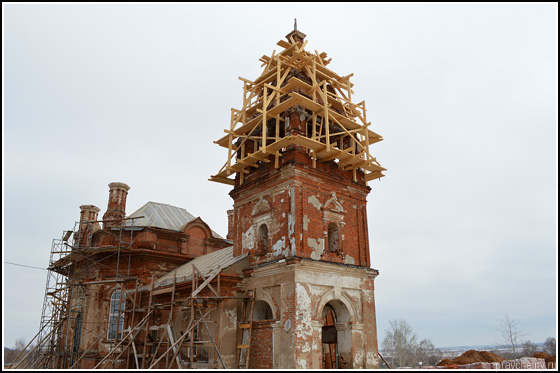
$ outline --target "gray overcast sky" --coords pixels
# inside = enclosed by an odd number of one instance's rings
[[[280,49],[275,43],[292,30],[294,17],[309,41],[307,49],[327,52],[332,61],[330,68],[342,75],[354,73],[355,101],[365,100],[373,130],[385,138],[371,150],[387,171],[384,179],[372,182],[368,205],[372,266],[381,272],[375,283],[379,340],[383,338],[389,319],[405,318],[421,338],[430,338],[436,346],[492,344],[500,338],[496,329],[505,312],[519,320],[529,339],[537,343],[557,334],[557,191],[558,7],[556,3],[440,4],[293,4],[171,4],[3,4],[3,261],[46,268],[52,239],[73,227],[81,204],[94,204],[106,211],[109,182],[118,181],[131,185],[126,212],[130,214],[150,200],[182,207],[206,221],[219,234],[226,235],[229,186],[206,181],[225,163],[227,152],[213,143],[229,125],[230,107],[239,108],[242,102],[242,85],[237,76],[254,79],[261,73],[259,57]],[[3,264],[3,346],[12,346],[18,336],[30,340],[38,330],[47,271]]]

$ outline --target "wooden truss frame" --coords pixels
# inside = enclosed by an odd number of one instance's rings
[[[370,153],[368,146],[382,140],[381,136],[369,129],[371,123],[367,122],[365,102],[352,103],[353,84],[349,81],[353,74],[342,77],[326,67],[332,59],[326,59],[326,53],[308,52],[304,48],[307,43],[290,36],[290,42],[282,40],[277,43],[283,50],[277,55],[274,50],[271,56],[262,56],[260,60],[264,69],[260,77],[253,81],[239,77],[243,84],[243,102],[241,110],[231,109],[230,130],[224,130],[226,135],[214,143],[228,149],[227,161],[217,174],[211,176],[209,180],[235,186],[235,180],[230,175],[239,173],[239,184],[243,183],[244,177],[252,167],[256,168],[260,162],[275,162],[275,167],[279,167],[279,159],[287,146],[294,145],[306,148],[315,168],[317,161],[335,161],[342,170],[353,170],[355,182],[357,169],[365,173],[365,182],[383,177],[384,169]],[[305,133],[293,133],[286,130],[290,109],[298,111],[305,122]]]

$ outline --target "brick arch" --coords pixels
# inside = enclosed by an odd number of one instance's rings
[[[344,291],[337,295],[333,288],[332,290],[325,292],[320,298],[313,310],[312,318],[316,320],[322,320],[322,313],[327,303],[330,303],[336,313],[341,316],[346,315],[348,316],[348,320],[342,319],[340,321],[356,323],[360,318],[356,306],[349,296]]]
[[[183,232],[188,235],[187,248],[187,254],[198,256],[199,255],[203,255],[207,253],[207,240],[212,236],[212,232],[209,226],[200,218],[196,218],[190,222],[185,225]]]
[[[188,234],[188,231],[194,227],[198,227],[204,231],[207,237],[211,237],[212,235],[212,231],[208,225],[199,217],[198,217],[186,224],[183,228],[183,232]]]
[[[278,319],[278,308],[275,303],[272,297],[269,293],[264,291],[260,291],[255,299],[257,301],[263,301],[267,303],[271,309],[273,315],[273,319],[276,320]]]

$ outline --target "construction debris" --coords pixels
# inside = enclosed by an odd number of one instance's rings
[[[437,364],[436,368],[455,369],[539,369],[555,369],[555,358],[545,353],[540,352],[533,355],[533,357],[525,357],[513,360],[507,360],[502,357],[487,351],[468,350],[460,356],[453,359],[444,359]]]

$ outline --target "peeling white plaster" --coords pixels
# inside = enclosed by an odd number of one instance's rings
[[[362,290],[362,296],[365,302],[366,302],[370,303],[374,301],[373,292],[371,291]]]
[[[320,211],[320,210],[322,206],[320,202],[316,196],[314,195],[308,197],[308,202],[314,207],[318,210]]]
[[[309,343],[310,342],[305,342],[305,343],[301,348],[300,352],[305,353],[311,352],[311,347]]]
[[[296,287],[295,290],[297,302],[296,303],[296,313],[299,318],[299,323],[297,323],[294,331],[297,338],[303,340],[312,337],[313,331],[311,314],[310,309],[311,311],[312,304],[311,299],[305,287],[301,283],[296,283]],[[309,345],[306,346],[310,349]]]
[[[252,227],[250,227],[242,236],[242,249],[245,250],[251,250],[254,248],[255,244],[255,240],[254,231]]]
[[[363,363],[364,359],[364,353],[363,349],[356,349],[354,352],[354,367],[361,367]]]
[[[237,321],[236,311],[234,310],[229,309],[225,309],[225,318],[230,321],[226,323],[223,323],[222,327],[225,329],[232,329],[230,330],[236,329]]]
[[[290,190],[290,213],[288,216],[288,237],[290,242],[290,246],[292,250],[292,255],[296,255],[296,240],[294,236],[295,232],[296,218],[295,219],[296,203],[296,192],[293,186]],[[287,250],[286,256],[290,256],[290,252],[291,251]]]
[[[289,234],[293,235],[294,233],[294,226],[295,224],[293,214],[290,213],[288,216],[288,226]]]
[[[313,346],[313,351],[319,351],[321,347],[319,344],[319,339],[315,338],[314,337],[313,342],[312,348]]]
[[[351,256],[347,254],[346,256],[345,254],[344,263],[347,264],[351,264],[351,265],[355,264],[355,259]]]
[[[314,250],[311,254],[311,258],[315,260],[320,260],[322,255],[324,251],[324,239],[322,238],[315,239],[311,238],[308,238],[308,246]]]
[[[304,215],[303,220],[303,227],[304,231],[307,231],[308,229],[308,225],[310,221],[309,217],[307,216],[309,215]]]
[[[324,293],[332,288],[333,287],[322,285],[309,285],[309,288],[311,295],[317,298],[320,298]]]
[[[307,369],[307,361],[304,359],[298,359],[298,362],[302,370],[303,369]]]
[[[278,256],[282,254],[282,249],[284,249],[286,245],[285,236],[281,236],[283,237],[275,243],[272,247],[272,253],[274,256]]]
[[[295,233],[295,190],[293,186],[290,190],[290,213],[288,217],[288,235],[291,248],[291,255],[294,256],[296,255],[296,244],[294,235]],[[286,256],[289,256],[290,253],[288,249]]]
[[[285,213],[282,213],[282,217],[285,218]]]
[[[378,359],[377,354],[376,354],[372,352],[367,352],[367,364],[366,368],[373,368],[374,366],[378,366],[379,362]]]

